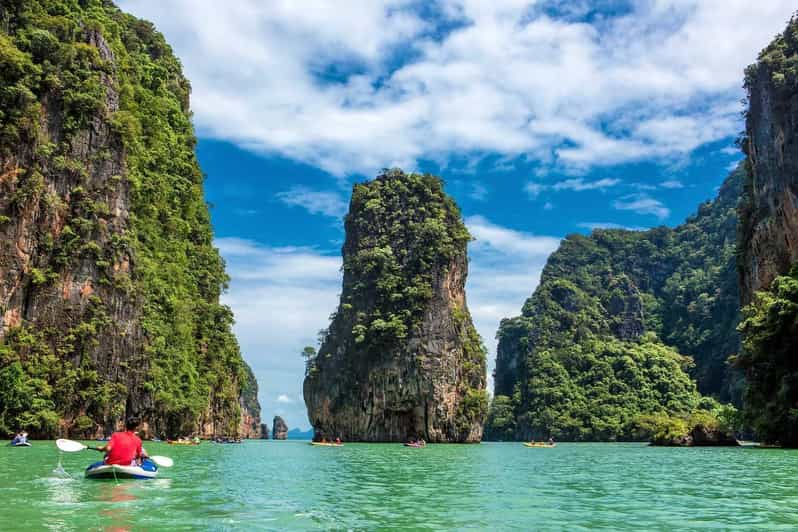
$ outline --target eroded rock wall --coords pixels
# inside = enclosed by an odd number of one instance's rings
[[[751,303],[753,292],[769,288],[774,278],[789,271],[791,266],[798,261],[798,138],[798,99],[795,60],[798,56],[797,23],[793,20],[786,31],[761,53],[758,61],[746,70],[746,86],[748,93],[749,107],[746,117],[746,139],[744,146],[748,156],[747,166],[748,178],[740,208],[741,252],[739,260],[742,304]]]
[[[371,182],[355,186],[346,225],[346,241],[343,248],[344,274],[341,302],[314,363],[310,365],[304,385],[304,397],[316,436],[351,441],[395,442],[418,436],[433,442],[479,442],[486,410],[485,383],[485,352],[471,322],[465,299],[467,268],[466,244],[469,238],[455,205],[444,193],[439,178],[391,170]]]

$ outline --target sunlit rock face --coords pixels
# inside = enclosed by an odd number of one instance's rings
[[[355,185],[346,224],[346,240],[343,247],[344,275],[340,304],[325,335],[317,357],[309,363],[303,394],[317,438],[340,438],[347,441],[397,442],[418,436],[432,442],[479,442],[487,406],[485,387],[485,353],[466,306],[465,285],[468,268],[466,247],[469,237],[455,203],[443,191],[441,180],[433,176],[408,174],[392,169],[370,182]]]
[[[740,231],[741,241],[739,262],[742,303],[751,303],[753,292],[768,288],[775,277],[788,272],[798,259],[798,126],[798,100],[795,95],[797,84],[794,62],[798,56],[797,23],[793,20],[786,31],[761,53],[758,61],[746,70],[746,86],[749,96],[749,108],[746,121],[746,138],[744,146],[748,156],[747,165],[748,177],[740,207]]]

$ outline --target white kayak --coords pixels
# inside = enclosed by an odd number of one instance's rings
[[[152,479],[157,477],[158,471],[158,467],[151,460],[144,460],[141,466],[108,465],[103,462],[97,462],[89,466],[85,472],[85,477],[95,479]]]
[[[8,444],[11,446],[18,447],[31,447],[31,443],[27,442],[19,442],[13,443],[13,442]]]

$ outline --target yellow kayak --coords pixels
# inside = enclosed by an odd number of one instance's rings
[[[525,447],[544,448],[552,448],[556,446],[556,444],[540,443],[531,443],[527,442],[523,444]]]
[[[341,443],[334,443],[314,442],[310,442],[311,445],[318,446],[339,447],[341,447],[345,444]]]

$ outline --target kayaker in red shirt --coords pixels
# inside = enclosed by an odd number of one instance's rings
[[[131,417],[126,420],[126,431],[113,433],[109,442],[104,446],[96,449],[106,453],[104,461],[106,464],[127,465],[125,466],[136,464],[141,465],[142,460],[149,457],[142,446],[141,439],[135,434],[140,422],[137,417]]]

